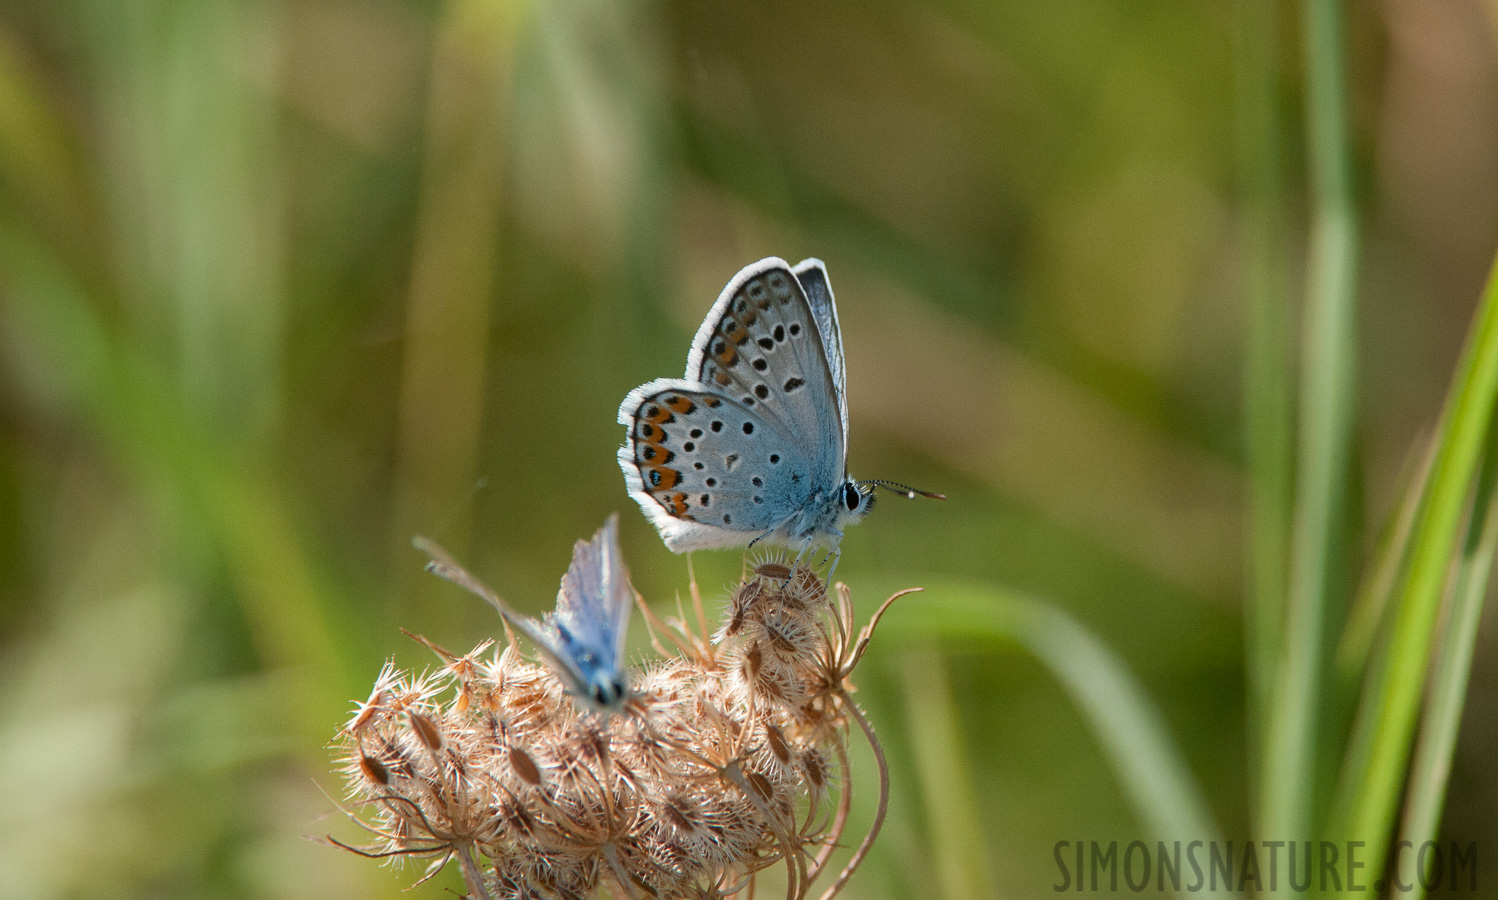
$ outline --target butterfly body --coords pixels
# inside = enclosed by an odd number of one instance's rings
[[[800,549],[821,545],[836,549],[844,527],[866,515],[873,500],[868,490],[848,478],[845,465],[847,420],[841,338],[825,267],[819,260],[807,260],[793,267],[774,257],[744,267],[727,285],[694,338],[684,379],[657,379],[631,391],[620,407],[619,421],[630,430],[618,457],[631,493],[672,551],[741,546],[763,540]]]

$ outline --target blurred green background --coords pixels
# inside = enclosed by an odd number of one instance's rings
[[[411,535],[433,535],[523,610],[549,609],[572,546],[617,509],[637,587],[664,610],[687,588],[686,560],[668,553],[623,490],[616,405],[635,384],[680,372],[692,332],[730,275],[763,255],[824,258],[838,296],[848,358],[852,472],[946,492],[948,503],[885,501],[847,536],[838,573],[866,612],[895,587],[977,584],[1039,596],[1073,616],[1140,678],[1226,835],[1247,836],[1251,785],[1246,717],[1243,393],[1247,220],[1239,170],[1246,35],[1232,5],[1084,0],[1037,3],[659,3],[366,0],[9,0],[0,10],[0,864],[8,897],[395,897],[416,878],[302,839],[330,832],[351,840],[324,747],[389,656],[417,668],[434,662],[399,626],[461,651],[500,631],[489,608],[423,574]],[[1498,3],[1389,0],[1349,6],[1345,32],[1356,194],[1363,216],[1353,554],[1366,554],[1420,435],[1433,425],[1498,232]],[[986,641],[928,640],[914,616],[891,615],[859,673],[860,696],[890,750],[895,782],[890,822],[847,897],[1039,896],[1059,880],[1051,849],[1058,840],[1127,841],[1146,833],[1082,712],[1033,657]],[[1498,853],[1498,663],[1488,622],[1482,631],[1442,834]],[[1273,240],[1285,262],[1273,288],[1299,304],[1306,242],[1298,15],[1285,5],[1270,72],[1285,193]],[[736,552],[696,554],[696,574],[714,604],[741,567]],[[862,757],[858,815],[868,822],[873,772]],[[441,897],[460,883],[448,872],[409,896]]]

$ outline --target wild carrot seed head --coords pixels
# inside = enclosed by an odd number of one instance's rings
[[[840,835],[823,830],[831,817],[818,813],[837,779],[832,761],[846,759],[847,696],[826,677],[827,660],[837,658],[836,635],[852,632],[852,623],[828,624],[837,613],[816,573],[776,557],[759,562],[733,590],[725,622],[707,652],[686,651],[630,673],[631,697],[614,715],[598,715],[576,705],[551,668],[523,659],[512,646],[483,657],[484,647],[458,658],[429,643],[446,664],[420,676],[384,665],[369,697],[334,741],[346,790],[374,841],[361,851],[398,860],[406,856],[468,859],[482,883],[469,892],[492,897],[587,897],[607,882],[618,897],[722,897],[748,883],[756,872],[792,853],[801,856]]]

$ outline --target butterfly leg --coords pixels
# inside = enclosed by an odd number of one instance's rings
[[[833,576],[840,560],[841,551],[839,545],[833,545],[829,552],[832,562],[831,566],[828,570],[825,579],[825,584],[830,586],[833,582]]]
[[[802,539],[798,553],[790,568],[792,574],[788,574],[782,586],[782,590],[788,586],[795,570],[800,564],[812,545],[812,541],[810,537]]]

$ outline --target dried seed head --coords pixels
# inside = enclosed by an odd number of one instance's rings
[[[801,767],[811,785],[819,791],[827,784],[828,772],[826,760],[816,748],[809,748],[801,756]]]
[[[750,785],[759,796],[761,800],[768,801],[773,797],[774,791],[769,779],[762,774],[757,772],[750,772],[746,774],[746,779]]]
[[[623,711],[602,718],[580,711],[551,670],[521,657],[512,647],[480,659],[484,646],[460,658],[429,644],[445,665],[427,676],[383,668],[371,694],[336,740],[348,794],[362,806],[376,843],[368,849],[396,860],[409,855],[443,860],[477,851],[478,869],[464,869],[470,895],[500,898],[619,896],[678,898],[724,897],[746,886],[758,871],[778,861],[804,873],[815,853],[842,837],[818,804],[832,782],[827,759],[844,754],[850,704],[840,677],[829,678],[829,660],[839,659],[833,636],[857,632],[827,601],[827,590],[810,570],[773,557],[759,562],[733,594],[727,621],[710,652],[697,648],[629,674],[633,698]],[[802,883],[794,896],[804,897],[811,885]],[[804,857],[793,865],[786,852]]]

